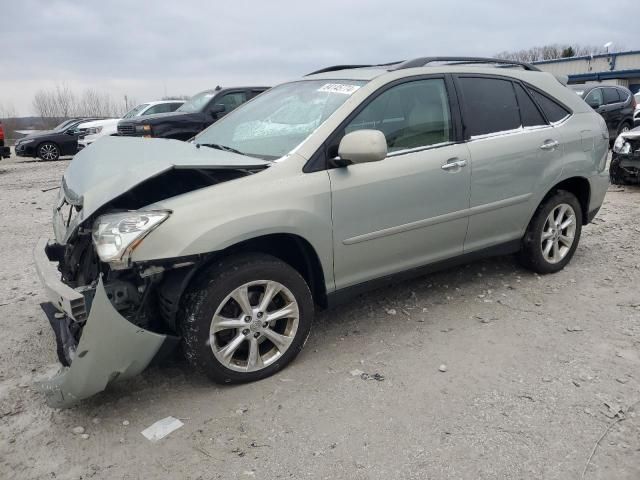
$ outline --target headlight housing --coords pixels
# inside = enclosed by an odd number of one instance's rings
[[[93,135],[97,134],[101,132],[103,128],[102,126],[97,126],[99,127],[94,127],[88,128],[86,134],[89,135]]]
[[[21,145],[31,143],[35,140],[33,139],[23,139],[25,140],[20,140],[16,141],[16,145]]]
[[[151,133],[151,126],[149,125],[139,125],[135,126],[135,128],[136,133],[152,134]]]
[[[137,211],[109,214],[98,217],[93,226],[92,237],[98,256],[102,261],[110,264],[113,269],[128,268],[131,252],[147,235],[168,218],[171,212],[164,210],[151,210],[149,211]]]
[[[631,147],[630,143],[626,141],[626,139],[622,136],[618,136],[615,142],[614,143],[613,150],[615,153],[622,154],[629,154],[631,151]]]

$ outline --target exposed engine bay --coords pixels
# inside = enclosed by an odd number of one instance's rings
[[[609,171],[611,183],[619,185],[634,184],[640,184],[640,127],[622,134],[616,139]]]
[[[207,259],[210,255],[164,260],[148,264],[135,264],[125,269],[113,269],[109,264],[100,261],[93,242],[91,225],[96,218],[107,213],[133,211],[162,200],[253,174],[263,169],[208,168],[172,168],[137,185],[100,208],[78,226],[64,245],[56,244],[47,246],[49,259],[57,262],[62,282],[83,295],[86,311],[73,317],[57,314],[52,322],[56,334],[59,359],[64,366],[70,365],[74,358],[87,316],[90,311],[98,282],[101,277],[108,298],[114,308],[131,323],[146,330],[158,333],[174,335],[179,299],[195,266]],[[64,223],[64,228],[73,228],[73,218],[82,212],[82,205],[63,204],[57,208]]]

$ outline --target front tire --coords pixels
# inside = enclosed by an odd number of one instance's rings
[[[262,254],[242,254],[219,260],[196,279],[183,298],[179,322],[186,358],[195,368],[207,375],[216,382],[229,384],[255,381],[272,375],[290,363],[302,349],[310,332],[314,311],[312,296],[308,286],[303,277],[289,265],[274,257]]]
[[[567,191],[559,190],[541,203],[530,222],[522,242],[522,247],[519,253],[519,260],[527,268],[541,274],[555,273],[563,269],[569,262],[574,254],[580,239],[582,223],[582,210],[579,202],[575,195]]]
[[[58,161],[60,154],[60,149],[55,143],[51,142],[45,142],[38,147],[37,154],[38,158],[44,161]]]

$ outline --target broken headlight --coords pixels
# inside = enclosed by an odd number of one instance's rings
[[[616,153],[625,155],[630,153],[631,151],[631,147],[630,143],[626,141],[626,139],[622,136],[618,136],[615,142],[613,147],[613,151]]]
[[[110,264],[114,269],[127,267],[130,253],[143,239],[149,233],[169,217],[170,211],[150,211],[128,212],[109,214],[98,217],[94,223],[92,236],[96,251],[101,260]]]

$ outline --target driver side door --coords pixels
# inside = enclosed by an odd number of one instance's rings
[[[365,164],[356,164],[329,170],[332,192],[332,213],[334,240],[334,272],[337,290],[461,254],[467,229],[470,185],[470,170],[468,150],[465,144],[456,142],[459,127],[450,107],[450,90],[444,77],[429,77],[409,79],[376,92],[329,144],[329,157],[335,152],[340,140],[346,133],[361,129],[376,129],[385,133],[389,154],[384,160]]]

